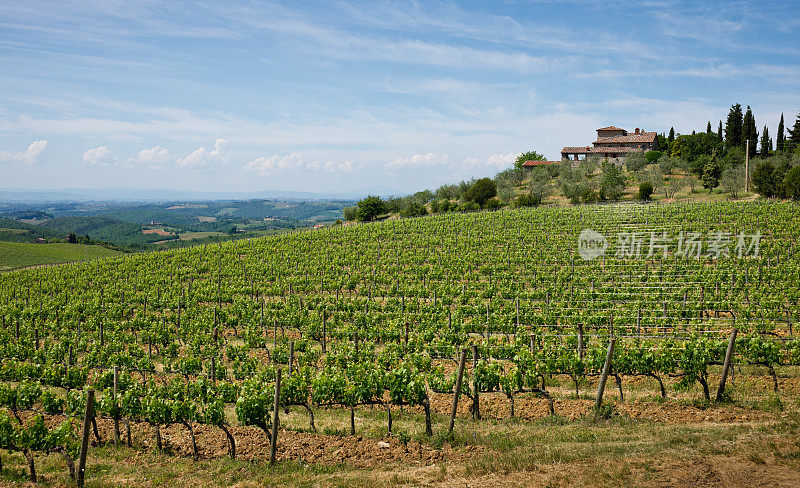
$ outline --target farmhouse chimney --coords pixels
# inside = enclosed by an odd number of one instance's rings
[[[638,128],[635,129],[635,134],[639,134],[640,133],[640,129]]]

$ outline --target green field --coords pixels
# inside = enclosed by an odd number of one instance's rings
[[[80,261],[115,256],[122,253],[99,246],[90,246],[63,243],[43,244],[0,242],[0,271],[4,271],[31,266],[47,264],[55,264],[73,261]]]

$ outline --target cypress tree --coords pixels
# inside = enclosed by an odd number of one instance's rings
[[[708,121],[707,126],[706,133],[710,134],[712,133],[712,129],[710,121]]]
[[[790,149],[793,149],[800,146],[800,115],[799,113],[792,129],[788,129],[789,135],[788,141],[792,143]]]
[[[751,158],[755,156],[758,142],[758,134],[753,113],[752,112],[750,106],[747,106],[746,112],[743,118],[742,127],[742,145],[749,141],[749,155]]]
[[[675,139],[675,134],[674,127],[671,127],[669,133],[668,138],[668,142],[673,142]]]
[[[766,157],[772,150],[772,141],[769,135],[768,128],[765,124],[762,134],[760,143],[761,155]]]
[[[784,129],[784,116],[782,112],[780,119],[778,127],[778,131],[776,137],[775,145],[776,151],[783,151],[784,147],[785,140]]]
[[[741,147],[743,142],[742,135],[743,118],[741,105],[737,103],[731,107],[725,125],[725,148],[730,149],[736,147]]]
[[[718,140],[720,143],[723,142],[723,128],[721,120],[720,119],[719,123],[717,135]]]

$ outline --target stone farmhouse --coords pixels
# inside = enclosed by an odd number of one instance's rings
[[[597,139],[592,146],[572,147],[564,147],[561,152],[562,160],[572,159],[577,160],[585,158],[591,155],[596,155],[602,158],[615,159],[623,157],[629,152],[658,150],[658,138],[656,132],[646,132],[638,128],[632,133],[614,126],[597,129]]]

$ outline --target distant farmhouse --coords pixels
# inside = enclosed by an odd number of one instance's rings
[[[629,134],[626,130],[613,126],[597,129],[597,140],[593,142],[593,146],[575,147],[564,147],[561,152],[562,160],[572,159],[577,160],[585,158],[591,155],[596,155],[602,158],[615,159],[623,157],[629,152],[658,150],[658,138],[656,132],[646,132],[636,128],[633,134]]]

